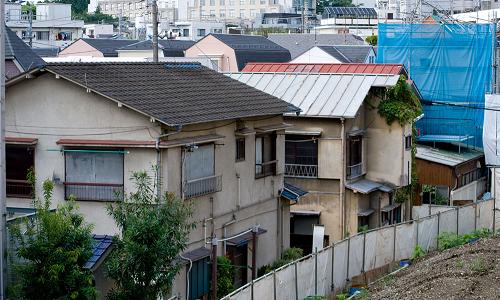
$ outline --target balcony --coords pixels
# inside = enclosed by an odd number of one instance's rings
[[[362,175],[363,175],[363,163],[359,163],[349,166],[347,166],[347,179],[353,179]]]
[[[222,190],[222,175],[215,175],[202,178],[191,180],[186,181],[185,186],[185,192],[184,194],[185,198],[190,198],[197,197],[208,194],[214,193]]]
[[[108,201],[123,200],[123,184],[94,183],[87,183],[65,182],[65,199],[69,199],[73,195],[77,200],[98,201]]]
[[[285,176],[289,177],[304,178],[317,178],[317,174],[318,166],[316,165],[291,164],[290,164],[285,164]]]
[[[255,178],[260,178],[268,176],[272,176],[276,174],[277,159],[276,160],[270,161],[255,165]]]
[[[8,197],[19,198],[34,198],[34,192],[33,187],[29,184],[27,180],[23,180],[7,179],[6,182],[6,196]]]

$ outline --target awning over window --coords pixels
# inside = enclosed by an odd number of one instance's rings
[[[286,129],[285,134],[289,135],[293,135],[310,136],[319,136],[323,133],[322,132],[321,130],[287,130]]]
[[[375,211],[374,209],[368,208],[369,209],[365,209],[358,211],[358,216],[363,217],[369,216],[370,215],[374,213]]]
[[[379,190],[385,192],[392,192],[393,188],[387,185],[382,184],[380,183],[365,179],[362,179],[357,181],[346,184],[347,188],[352,190],[355,192],[359,192],[364,194],[368,194],[374,191]]]
[[[278,123],[280,124],[274,124],[258,127],[255,128],[256,131],[262,133],[275,131],[280,130],[285,130],[285,129],[293,127],[295,125],[283,123]]]
[[[365,131],[366,130],[360,129],[356,130],[353,130],[348,132],[347,135],[351,137],[357,136],[364,135]]]
[[[59,139],[56,143],[63,146],[74,146],[97,147],[137,147],[156,148],[156,141],[152,141],[124,140],[105,140],[83,139]],[[165,141],[161,141],[160,148],[171,148],[180,146],[197,144],[206,143],[212,142],[220,140],[224,138],[224,136],[215,134],[209,134],[211,135],[206,135],[190,137],[187,138],[173,139]]]
[[[293,215],[304,216],[320,216],[321,212],[320,211],[306,210],[294,210],[289,213]]]
[[[391,211],[395,209],[401,205],[400,203],[396,203],[388,205],[387,205],[381,208],[382,213],[383,212],[387,212]]]
[[[88,269],[93,269],[97,267],[101,264],[103,259],[104,259],[112,245],[112,241],[113,237],[108,235],[97,235],[93,234],[93,244],[92,255],[85,264],[84,267]]]
[[[185,258],[186,258],[192,261],[196,261],[202,259],[211,255],[211,250],[204,247],[199,247],[201,248],[194,249],[194,250],[182,253],[182,257]]]
[[[296,202],[303,196],[309,193],[306,191],[300,188],[285,182],[284,187],[281,191],[280,196],[291,201],[295,201]]]
[[[252,240],[252,233],[251,231],[240,235],[241,234],[237,234],[233,235],[236,237],[228,239],[226,242],[229,245],[238,246],[243,245],[247,243],[251,240]],[[257,233],[258,236],[267,232],[267,230],[259,227]]]
[[[6,144],[29,145],[36,145],[38,141],[38,139],[36,138],[18,137],[7,137],[5,138]]]

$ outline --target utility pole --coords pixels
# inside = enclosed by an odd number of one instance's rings
[[[118,21],[118,38],[121,39],[121,35],[122,23],[122,11],[120,8],[119,12]]]
[[[1,216],[0,233],[0,300],[5,300],[6,280],[6,248],[7,243],[6,220],[6,189],[5,185],[6,181],[5,156],[5,21],[4,23],[5,10],[4,1],[0,1],[0,212]]]
[[[158,62],[158,11],[157,0],[152,0],[152,15],[153,35],[152,39],[153,53],[153,60],[154,62]]]
[[[33,33],[32,29],[33,23],[33,14],[31,5],[28,2],[28,24],[29,22],[27,33],[29,37],[29,45],[31,49],[32,47],[32,43]]]
[[[212,298],[210,299],[216,300],[217,298],[217,248],[218,240],[214,235],[212,238],[212,270],[211,268],[212,276],[211,280]]]

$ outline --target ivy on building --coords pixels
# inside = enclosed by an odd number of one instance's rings
[[[383,96],[378,106],[378,112],[386,121],[388,125],[392,125],[394,122],[398,122],[402,127],[408,124],[412,124],[412,140],[411,151],[412,171],[410,184],[397,190],[394,198],[396,203],[404,203],[406,200],[411,199],[411,195],[415,192],[417,182],[416,161],[416,137],[417,133],[414,121],[416,118],[422,114],[422,107],[419,99],[415,94],[412,88],[407,82],[405,76],[401,76],[395,86],[387,90]]]

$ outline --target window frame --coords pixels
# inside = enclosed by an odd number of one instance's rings
[[[14,180],[18,183],[29,185],[27,178],[23,179],[17,179],[9,178],[8,167],[7,168],[8,160],[7,153],[10,147],[11,148],[23,149],[28,152],[31,152],[32,162],[31,168],[35,171],[36,149],[35,145],[24,145],[10,144],[6,144],[5,147],[6,160],[5,162],[6,166],[5,169],[6,191],[6,197],[11,198],[19,198],[34,199],[35,197],[34,190],[32,190],[28,193],[23,194],[19,194],[9,193],[7,188],[8,182]],[[29,168],[26,172],[26,177],[28,176]],[[32,189],[31,187],[27,186],[26,189]]]
[[[244,137],[236,137],[235,144],[236,142],[236,153],[235,160],[236,162],[240,162],[245,161],[246,149],[246,138]]]
[[[274,132],[265,133],[256,135],[254,140],[255,142],[255,170],[254,168],[255,174],[255,179],[271,176],[275,176],[277,173],[277,152],[276,154],[277,147],[276,142],[277,138],[277,134],[273,131]],[[265,161],[265,155],[266,151],[265,146],[265,137],[268,137],[270,141],[270,153],[271,159]],[[257,163],[257,140],[258,138],[262,139],[261,146],[261,160],[262,160],[260,164]],[[271,171],[265,172],[263,168],[264,165],[274,165],[271,167]],[[261,167],[261,171],[259,174],[257,171],[257,167],[259,164]]]
[[[405,136],[405,142],[404,140],[405,146],[405,150],[411,150],[413,142],[412,139],[412,135],[409,135]]]

